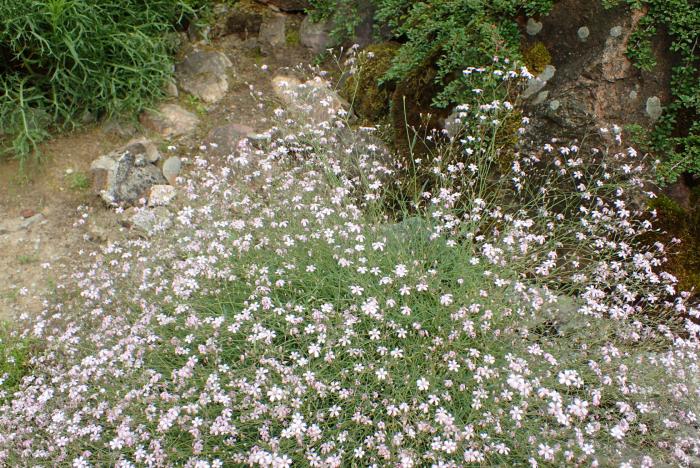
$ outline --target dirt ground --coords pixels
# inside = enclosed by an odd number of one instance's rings
[[[211,128],[228,123],[240,123],[260,131],[269,128],[268,114],[274,109],[270,81],[275,74],[289,74],[296,65],[311,62],[313,55],[297,43],[283,45],[274,50],[263,51],[236,36],[227,36],[207,46],[225,52],[234,64],[228,93],[220,103],[205,106],[182,93],[175,101],[199,115],[201,122],[194,136],[176,141],[163,141],[132,124],[97,123],[76,132],[56,137],[41,146],[42,160],[40,164],[29,164],[21,175],[17,161],[0,160],[0,320],[9,320],[16,314],[40,312],[44,300],[62,293],[71,282],[71,274],[81,264],[89,261],[90,253],[109,242],[121,239],[133,234],[119,224],[116,213],[104,205],[89,186],[91,161],[102,155],[119,148],[132,138],[144,135],[153,139],[159,146],[162,155],[175,154],[186,157],[195,152]],[[25,229],[19,226],[34,214],[41,214],[41,219]],[[298,28],[300,17],[289,16],[288,27]],[[268,105],[261,109],[258,103],[266,101]],[[174,152],[166,148],[171,145],[178,147]]]

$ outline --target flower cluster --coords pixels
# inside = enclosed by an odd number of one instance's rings
[[[651,228],[631,195],[643,189],[640,157],[631,150],[587,152],[571,145],[514,155],[508,174],[500,173],[489,137],[512,106],[503,102],[462,108],[467,125],[429,162],[434,182],[419,193],[400,193],[395,180],[402,170],[387,156],[369,130],[350,131],[342,118],[307,125],[282,110],[267,139],[243,140],[235,153],[221,159],[209,158],[205,147],[195,158],[195,169],[185,185],[187,202],[170,230],[154,238],[109,245],[95,255],[90,269],[74,273],[80,296],[47,307],[41,316],[28,320],[25,334],[45,342],[16,394],[4,396],[0,410],[0,463],[5,465],[140,466],[338,466],[593,465],[650,466],[652,462],[694,464],[697,456],[698,330],[687,317],[696,313],[662,269],[666,252],[661,244],[646,248],[636,239]]]

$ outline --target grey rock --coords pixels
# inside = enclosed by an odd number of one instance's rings
[[[260,27],[259,36],[259,40],[265,44],[275,47],[279,47],[284,45],[286,41],[286,15],[282,14],[274,14],[264,19]]]
[[[176,179],[180,173],[181,169],[182,163],[179,157],[174,156],[167,159],[164,163],[162,169],[162,173],[165,178],[171,185],[175,185]]]
[[[130,142],[119,150],[100,157],[93,161],[91,165],[92,185],[94,191],[109,205],[133,204],[147,192],[152,185],[164,183],[165,180],[158,169],[153,163],[159,159],[160,155],[154,144],[146,139],[137,139]]]
[[[309,15],[301,22],[300,33],[300,39],[301,43],[313,52],[317,54],[322,52],[334,45],[331,37],[332,23],[329,21],[322,21],[314,24]]]
[[[551,111],[556,111],[558,110],[560,106],[560,102],[557,100],[552,100],[549,105]]]
[[[176,66],[176,77],[180,88],[207,103],[215,103],[222,99],[228,90],[229,85],[227,75],[228,70],[234,65],[222,52],[196,49],[186,55],[182,62]]]
[[[166,138],[188,135],[193,133],[200,121],[196,115],[175,104],[163,104],[154,111],[152,110],[146,111],[140,115],[141,124],[146,128],[157,133]]]
[[[153,142],[145,138],[140,138],[129,141],[123,151],[128,151],[134,155],[136,159],[142,158],[147,163],[156,163],[160,158],[160,152]]]
[[[251,136],[254,132],[253,128],[240,124],[232,123],[223,126],[219,126],[211,130],[207,137],[206,141],[210,146],[208,152],[217,155],[223,156],[232,154],[236,151],[239,141],[244,138]]]
[[[30,228],[41,223],[45,223],[45,218],[43,214],[39,213],[28,218],[24,219],[20,222],[20,228],[25,230]]]
[[[635,90],[631,90],[629,94],[629,99],[633,100],[637,99],[638,95],[638,92]]]
[[[526,31],[528,35],[533,36],[537,35],[541,31],[543,27],[542,23],[537,21],[533,18],[528,18],[528,20],[526,26]]]
[[[115,164],[108,170],[107,177],[106,186],[100,189],[99,195],[107,205],[116,205],[133,204],[143,197],[153,185],[165,183],[165,180],[157,167],[151,164],[137,165],[135,156],[130,151],[125,151],[115,159]],[[101,166],[104,161],[100,161]]]
[[[124,226],[146,235],[149,236],[159,231],[167,229],[174,224],[172,220],[173,216],[167,208],[162,206],[151,208],[137,208],[133,207],[124,211],[121,216],[120,223]]]
[[[663,112],[663,108],[662,108],[660,99],[656,96],[652,96],[647,99],[646,104],[646,113],[652,121],[658,120],[661,116]]]
[[[148,206],[152,207],[159,206],[168,206],[175,198],[177,194],[176,188],[171,185],[155,185],[151,187],[148,202]]]
[[[583,42],[587,40],[590,35],[590,31],[588,27],[584,26],[583,26],[578,29],[577,34],[579,39]]]
[[[623,28],[620,26],[616,26],[610,29],[610,36],[616,38],[621,36],[623,31]]]

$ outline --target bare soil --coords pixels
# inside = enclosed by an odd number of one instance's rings
[[[41,146],[41,163],[27,165],[24,172],[20,173],[18,161],[0,160],[0,225],[17,225],[27,213],[40,213],[45,219],[28,228],[0,234],[0,320],[9,320],[16,314],[41,312],[44,301],[62,293],[71,282],[72,272],[89,261],[91,252],[108,242],[119,240],[131,235],[126,228],[119,225],[117,214],[105,206],[85,182],[90,179],[90,163],[101,155],[117,149],[133,137],[144,135],[153,139],[159,146],[163,155],[176,154],[186,158],[195,152],[212,128],[229,123],[241,123],[261,132],[269,127],[269,114],[274,108],[274,102],[261,108],[259,103],[272,99],[271,78],[278,74],[294,74],[293,66],[310,63],[313,57],[304,47],[294,43],[284,45],[272,50],[261,50],[256,42],[232,35],[215,41],[208,46],[226,53],[234,64],[228,95],[217,104],[206,106],[183,93],[173,100],[199,115],[201,122],[194,136],[176,141],[164,141],[131,124],[97,123],[70,134],[60,135]],[[301,16],[288,15],[287,28],[298,28]],[[172,145],[177,148],[173,153],[167,147]]]

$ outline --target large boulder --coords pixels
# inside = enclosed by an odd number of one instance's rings
[[[224,97],[229,87],[227,75],[228,71],[233,65],[226,55],[217,51],[194,49],[185,56],[183,60],[176,67],[176,77],[180,88],[207,103],[216,103]]]

